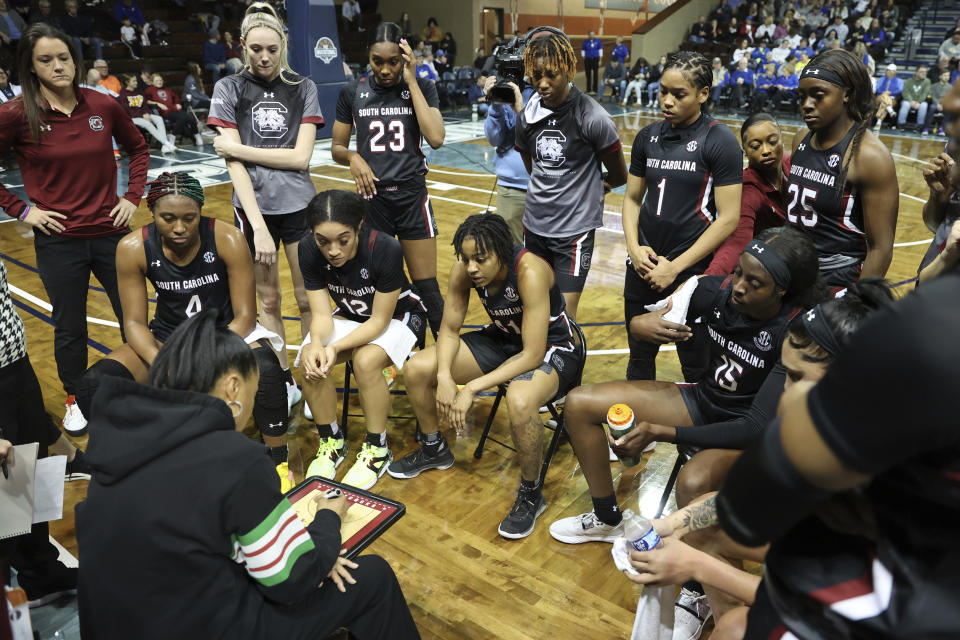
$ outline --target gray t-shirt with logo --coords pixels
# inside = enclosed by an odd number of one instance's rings
[[[523,220],[524,228],[538,235],[548,237],[567,237],[580,234],[602,226],[604,195],[600,157],[618,151],[621,145],[618,133],[611,116],[594,100],[572,86],[566,100],[556,109],[546,107],[537,93],[531,97],[516,123],[516,150],[531,155],[532,169]]]
[[[324,124],[315,84],[308,78],[304,79],[285,72],[269,83],[244,70],[240,73],[221,78],[215,85],[207,122],[211,126],[237,129],[244,145],[266,149],[278,148],[295,149],[300,123],[315,124],[319,129]],[[252,182],[258,205],[263,215],[279,215],[303,210],[316,192],[308,170],[283,170],[247,163],[246,167]],[[233,200],[234,207],[241,207],[235,190]]]

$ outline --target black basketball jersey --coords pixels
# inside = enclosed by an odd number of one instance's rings
[[[147,267],[146,276],[156,290],[157,302],[154,318],[150,323],[150,330],[159,341],[163,342],[183,321],[204,309],[215,308],[219,310],[218,321],[224,327],[233,320],[233,309],[230,294],[227,267],[217,252],[215,237],[215,218],[201,217],[198,227],[201,239],[200,246],[193,260],[188,265],[178,266],[164,256],[161,240],[154,223],[144,226],[141,231]]]
[[[716,220],[717,212],[714,196],[714,187],[741,183],[743,178],[742,153],[736,138],[727,126],[707,115],[702,115],[694,124],[684,128],[674,128],[665,120],[648,125],[637,134],[632,147],[630,174],[645,178],[647,189],[638,220],[640,242],[652,248],[658,254],[672,260],[691,247],[710,224]]]
[[[818,250],[823,271],[864,261],[867,249],[862,206],[858,192],[847,182],[841,194],[837,189],[846,151],[854,135],[856,127],[852,127],[834,147],[822,150],[815,149],[812,144],[812,132],[808,132],[790,159],[791,166],[787,177],[788,189],[787,222],[810,235]]]
[[[520,297],[517,273],[520,260],[529,251],[517,245],[514,249],[513,261],[508,269],[506,278],[501,287],[496,293],[489,292],[487,287],[474,287],[493,325],[506,334],[507,338],[522,343],[523,302]],[[549,291],[550,301],[550,315],[547,339],[547,344],[562,344],[572,340],[572,331],[567,318],[564,299],[555,280]]]
[[[356,151],[364,159],[381,182],[401,182],[427,173],[427,162],[421,150],[422,136],[409,89],[406,83],[402,81],[394,87],[381,87],[372,76],[367,75],[341,89],[337,105],[336,121],[353,125],[356,130]],[[440,107],[434,81],[418,78],[417,82],[429,107]]]
[[[699,316],[706,325],[710,341],[710,362],[700,388],[704,396],[715,404],[733,412],[747,413],[754,398],[769,373],[780,359],[782,342],[788,323],[798,310],[785,307],[773,318],[761,321],[747,318],[733,308],[730,303],[732,276],[702,276],[691,299],[687,318],[691,320]]]
[[[375,295],[378,291],[386,293],[402,289],[393,316],[418,331],[422,318],[411,320],[413,315],[421,316],[426,310],[420,298],[411,288],[403,269],[403,253],[399,241],[389,235],[367,228],[360,231],[356,256],[339,267],[335,267],[326,260],[316,242],[312,233],[304,236],[299,243],[299,261],[306,288],[310,290],[327,289],[336,306],[334,315],[362,323],[371,317]]]

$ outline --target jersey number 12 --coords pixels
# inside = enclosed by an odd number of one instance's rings
[[[392,120],[385,126],[383,122],[378,120],[370,121],[369,128],[371,134],[369,142],[370,152],[381,153],[387,151],[387,146],[391,151],[398,152],[403,151],[405,146],[405,136],[404,125],[401,120]],[[385,144],[380,143],[386,133],[392,134],[392,138]]]

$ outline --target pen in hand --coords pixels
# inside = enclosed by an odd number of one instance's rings
[[[0,468],[5,479],[9,479],[9,473],[7,463],[7,454],[3,454],[0,458]],[[4,439],[3,438],[3,432],[1,427],[0,430],[0,440]]]

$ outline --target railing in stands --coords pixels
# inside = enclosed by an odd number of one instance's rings
[[[692,0],[678,0],[673,4],[659,12],[651,19],[638,26],[633,32],[635,34],[646,34],[655,27],[681,8],[687,4]]]

